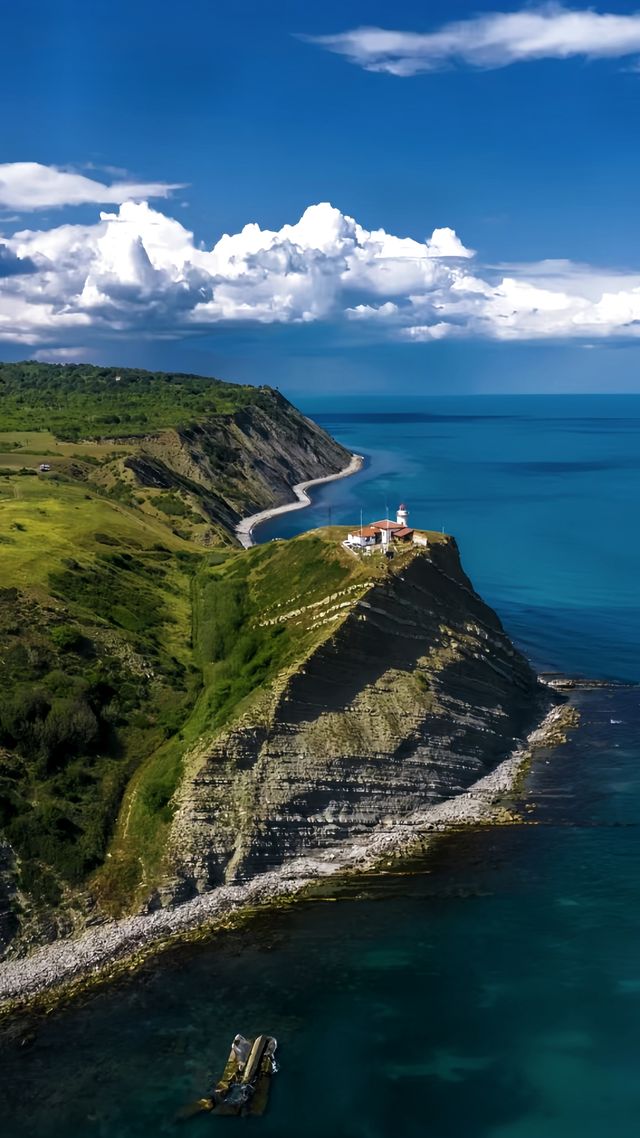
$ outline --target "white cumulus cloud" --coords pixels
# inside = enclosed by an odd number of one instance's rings
[[[383,229],[369,230],[327,202],[309,206],[297,221],[272,231],[252,222],[236,233],[223,235],[210,247],[205,249],[181,223],[145,201],[125,201],[117,210],[101,212],[94,224],[69,224],[0,234],[0,341],[24,343],[57,359],[97,339],[131,336],[162,338],[196,335],[224,323],[306,323],[326,320],[357,323],[362,334],[424,343],[463,335],[498,340],[574,339],[586,343],[610,336],[630,338],[640,336],[640,271],[603,270],[558,259],[529,264],[483,265],[450,227],[437,227],[421,240],[392,234]]]
[[[574,55],[589,58],[614,58],[640,54],[640,11],[622,15],[566,7],[555,2],[513,12],[491,12],[446,24],[432,32],[397,31],[376,27],[361,27],[336,34],[303,38],[344,56],[352,62],[366,69],[405,77],[457,64],[481,68],[500,68],[514,63],[542,59],[565,59]]]
[[[84,204],[118,204],[130,199],[165,198],[175,189],[182,188],[182,184],[152,183],[136,183],[129,180],[122,180],[106,184],[78,173],[69,172],[34,162],[0,163],[0,207],[15,209],[23,212],[41,209]]]

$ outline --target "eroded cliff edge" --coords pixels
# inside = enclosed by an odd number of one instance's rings
[[[331,529],[252,549],[209,571],[209,608],[217,595],[242,597],[244,644],[253,643],[252,658],[269,657],[269,670],[244,692],[223,725],[208,724],[201,706],[199,739],[185,750],[161,838],[159,862],[144,839],[148,786],[141,775],[126,798],[108,859],[114,881],[123,882],[133,870],[125,916],[110,920],[101,900],[100,873],[89,885],[81,907],[77,895],[56,928],[58,939],[38,949],[34,939],[17,938],[0,973],[0,1005],[8,1005],[99,975],[106,976],[167,940],[228,917],[232,911],[297,893],[318,877],[344,867],[357,868],[406,848],[420,833],[459,821],[473,822],[490,815],[497,798],[507,792],[524,756],[523,742],[556,699],[510,642],[496,614],[478,596],[461,567],[455,540],[430,533],[428,547],[398,550],[391,561],[379,556],[358,558],[341,546],[342,530]]]
[[[135,452],[121,459],[116,472],[128,483],[152,492],[180,494],[184,502],[203,512],[209,522],[231,532],[242,517],[266,508],[292,501],[292,487],[300,482],[334,474],[348,465],[351,456],[345,448],[290,404],[279,392],[266,388],[258,393],[255,403],[227,415],[219,415],[206,422],[163,431],[137,440]],[[152,495],[149,505],[155,505]]]
[[[513,647],[495,613],[480,599],[462,569],[455,541],[434,535],[428,547],[401,553],[377,576],[320,598],[300,596],[288,611],[279,606],[260,615],[261,621],[312,627],[319,637],[300,664],[285,675],[239,721],[212,742],[205,742],[187,759],[168,846],[167,879],[157,894],[163,903],[247,879],[305,851],[338,845],[396,820],[414,810],[460,794],[508,756],[535,723],[546,697],[525,658]]]
[[[92,368],[66,369],[30,364],[0,367],[5,420],[0,523],[4,575],[0,598],[0,953],[16,962],[0,970],[13,994],[38,974],[45,986],[109,961],[237,905],[301,887],[315,855],[331,865],[358,865],[369,837],[384,835],[387,849],[394,848],[394,828],[421,811],[465,800],[464,791],[498,768],[542,715],[548,695],[464,574],[454,539],[426,532],[426,547],[394,545],[393,556],[357,556],[342,545],[347,531],[336,527],[242,551],[232,535],[237,516],[290,497],[292,484],[344,468],[348,452],[269,388],[247,389],[187,376],[159,376]]]

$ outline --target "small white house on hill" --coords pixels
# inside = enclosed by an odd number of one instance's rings
[[[365,526],[356,531],[348,533],[346,544],[356,548],[371,548],[380,544],[381,536],[378,530],[371,526]]]

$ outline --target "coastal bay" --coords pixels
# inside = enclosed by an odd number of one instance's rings
[[[282,515],[305,508],[312,504],[308,492],[311,489],[352,475],[361,470],[365,460],[363,455],[354,454],[347,466],[336,474],[330,474],[323,477],[296,484],[292,487],[292,491],[295,496],[295,501],[263,510],[240,520],[235,527],[236,536],[244,548],[250,548],[255,542],[254,531],[261,525]]]

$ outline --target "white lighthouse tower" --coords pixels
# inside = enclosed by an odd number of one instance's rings
[[[405,504],[401,503],[398,508],[397,512],[396,519],[397,524],[403,527],[408,527],[408,509]]]

